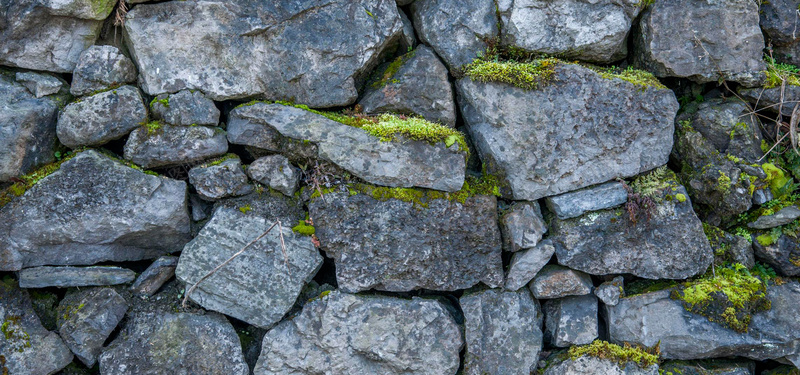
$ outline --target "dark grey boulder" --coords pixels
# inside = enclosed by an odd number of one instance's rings
[[[173,256],[162,256],[157,259],[143,272],[139,275],[131,287],[131,290],[137,295],[143,297],[148,297],[154,294],[170,279],[175,275],[175,269],[177,266],[179,257]]]
[[[194,186],[199,196],[204,199],[211,201],[228,197],[245,195],[253,192],[253,187],[249,182],[247,176],[243,170],[239,157],[235,157],[222,161],[218,164],[196,166],[190,169],[188,175],[190,184]]]
[[[140,127],[132,132],[124,147],[124,158],[144,168],[151,168],[171,166],[185,164],[223,155],[227,152],[228,148],[225,131],[219,128],[202,126],[190,127],[161,124],[154,130],[144,126]]]
[[[594,293],[604,304],[613,306],[619,303],[620,298],[622,297],[624,285],[624,280],[622,276],[618,276],[610,281],[603,282],[599,286],[595,288]]]
[[[700,104],[696,112],[689,119],[692,128],[701,134],[722,154],[729,154],[752,163],[759,161],[763,155],[761,148],[762,137],[761,130],[762,126],[756,114],[751,113],[750,107],[744,102],[734,99],[711,99]]]
[[[357,296],[334,291],[306,304],[301,313],[293,319],[282,322],[265,335],[262,344],[262,351],[254,370],[254,375],[304,374],[383,374],[388,375],[455,374],[460,364],[459,354],[464,343],[461,330],[447,310],[439,301],[418,298],[406,299],[384,296]]]
[[[500,227],[502,232],[504,249],[506,251],[514,252],[525,249],[529,249],[537,245],[547,230],[546,224],[542,216],[540,208],[537,202],[517,202],[507,209],[503,213],[500,217]]]
[[[443,199],[432,199],[424,208],[397,199],[377,200],[368,194],[331,193],[309,203],[309,209],[322,249],[335,261],[338,286],[342,291],[355,292],[372,289],[390,291],[408,291],[418,289],[444,290],[449,291],[468,288],[480,282],[492,287],[503,285],[500,232],[497,226],[496,200],[494,196],[473,196],[460,203]]]
[[[789,206],[781,209],[777,212],[771,215],[764,215],[759,217],[754,221],[747,224],[748,227],[758,229],[768,229],[788,224],[800,217],[800,209],[795,206]]]
[[[292,196],[298,188],[302,172],[299,168],[293,166],[285,156],[277,154],[275,155],[270,155],[259,158],[249,165],[246,172],[252,179],[281,192],[288,196]]]
[[[417,45],[417,41],[415,35],[414,28],[413,24],[403,10],[398,8],[398,12],[400,16],[403,27],[402,28],[402,32],[401,43],[399,47],[400,50],[406,50],[410,51]]]
[[[797,3],[792,0],[777,0],[759,4],[760,25],[767,43],[773,48],[771,55],[779,62],[796,65],[800,65],[800,40],[797,33]]]
[[[420,116],[432,122],[440,123],[449,127],[455,127],[456,118],[455,109],[455,101],[452,86],[448,79],[448,72],[446,67],[429,47],[420,44],[418,48],[398,58],[378,75],[373,81],[366,86],[366,90],[359,102],[365,113],[373,114],[384,113],[394,113]],[[399,62],[401,66],[396,67]]]
[[[515,291],[527,285],[536,275],[550,260],[555,252],[555,248],[549,239],[545,239],[537,244],[534,248],[513,253],[504,286],[507,290]]]
[[[186,186],[184,182],[146,174],[92,150],[81,153],[61,165],[60,169],[40,181],[23,195],[0,209],[0,270],[13,270],[42,265],[85,265],[105,261],[128,261],[155,258],[163,254],[180,250],[189,239],[189,219],[186,202]]]
[[[356,101],[358,86],[366,74],[377,62],[383,52],[398,44],[402,31],[402,23],[395,3],[390,1],[362,0],[337,3],[297,2],[290,4],[252,0],[199,2],[171,2],[137,5],[128,15],[125,24],[125,39],[139,69],[141,88],[150,95],[176,92],[186,89],[199,89],[214,100],[224,100],[262,95],[271,100],[290,100],[317,108],[349,105]],[[201,44],[189,43],[175,44],[175,40],[207,41]]]
[[[559,347],[568,347],[574,345],[586,345],[592,343],[598,336],[599,325],[598,310],[598,298],[592,294],[578,296],[572,296],[544,301],[543,305],[544,317],[544,339],[553,345]]]
[[[768,245],[763,245],[757,240],[753,241],[753,249],[757,258],[775,268],[779,274],[787,276],[800,276],[800,239],[783,234],[776,240]]]
[[[204,96],[200,91],[188,90],[183,90],[173,94],[160,94],[150,103],[150,108],[154,117],[167,123],[173,125],[191,126],[196,125],[215,126],[219,124],[220,113],[213,101]]]
[[[559,298],[567,296],[580,295],[586,295],[591,293],[593,287],[591,277],[587,274],[557,265],[545,265],[528,286],[536,299],[544,299]]]
[[[33,94],[36,98],[40,98],[46,96],[58,93],[67,84],[64,81],[52,75],[42,73],[30,72],[15,72],[15,80],[27,88],[29,92]]]
[[[781,86],[770,88],[757,87],[759,88],[741,89],[739,92],[742,98],[746,100],[755,108],[762,109],[767,112],[774,113],[779,113],[785,116],[791,116],[800,99],[800,86],[786,84],[782,89]],[[783,89],[783,100],[781,100],[781,92]]]
[[[57,127],[57,132],[60,142],[66,146],[72,148],[83,146],[98,146],[123,137],[138,127],[147,120],[147,110],[138,89],[133,86],[122,86],[122,87],[83,98],[66,106],[59,116]]]
[[[545,201],[548,209],[555,214],[560,219],[567,219],[579,216],[587,212],[600,210],[610,208],[624,204],[627,200],[627,192],[621,182],[614,181],[555,196],[547,197]]]
[[[110,288],[94,288],[81,290],[74,293],[68,293],[60,303],[58,309],[58,321],[59,333],[66,344],[87,367],[93,367],[105,342],[125,315],[128,309],[128,305],[124,298]]]
[[[70,91],[71,95],[80,96],[120,85],[135,82],[137,77],[136,70],[131,60],[120,52],[116,47],[108,45],[99,46],[95,45],[88,48],[81,53],[74,71]]]
[[[590,69],[573,64],[559,63],[555,68],[553,82],[540,89],[529,91],[502,83],[483,83],[464,78],[457,81],[458,99],[468,130],[477,149],[489,172],[503,178],[508,184],[509,189],[501,189],[504,197],[520,200],[534,200],[605,182],[616,178],[633,176],[665,164],[672,148],[673,120],[678,108],[674,94],[666,88],[644,87],[616,78],[606,79]]]
[[[544,375],[644,375],[659,375],[659,368],[657,364],[644,368],[633,362],[628,362],[622,365],[613,360],[584,355],[576,359],[572,359],[567,356],[563,359],[556,359],[554,363],[544,371]]]
[[[660,365],[660,369],[664,374],[697,375],[755,375],[756,364],[752,361],[742,360],[716,359],[711,360],[689,361],[666,361]],[[761,374],[767,374],[766,371]]]
[[[40,266],[42,267],[24,268],[19,273],[19,280],[20,286],[24,288],[71,287],[114,285],[132,282],[136,277],[135,273],[131,270],[124,268],[109,266],[79,267],[62,267]]]

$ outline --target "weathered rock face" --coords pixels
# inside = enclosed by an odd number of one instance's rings
[[[788,224],[800,217],[800,209],[795,206],[790,206],[781,209],[777,212],[771,215],[763,215],[754,221],[746,225],[749,227],[759,229],[769,229]]]
[[[787,276],[800,276],[800,241],[796,238],[786,235],[781,235],[778,240],[771,244],[766,246],[762,245],[757,241],[753,241],[753,248],[757,257],[762,261],[773,267],[781,274]]]
[[[14,66],[28,69],[67,73],[71,73],[75,67],[81,52],[94,43],[98,36],[104,20],[109,16],[116,2],[112,0],[63,0],[39,2],[21,1],[4,2],[3,11],[0,15],[0,65]]]
[[[459,300],[465,318],[466,340],[465,374],[518,374],[529,373],[535,370],[542,344],[542,315],[538,302],[532,298],[527,290],[512,292],[495,289],[465,294]]]
[[[579,296],[572,296],[545,301],[543,306],[545,327],[544,332],[545,340],[558,347],[568,347],[572,345],[586,345],[592,343],[598,336],[599,323],[598,318],[598,300],[593,294]]]
[[[165,94],[158,95],[151,104],[151,108],[154,117],[172,125],[192,126],[196,125],[215,126],[219,124],[220,112],[216,107],[213,101],[207,98],[199,91],[183,90],[171,95]]]
[[[665,374],[669,374],[694,375],[754,375],[756,366],[754,362],[741,360],[723,360],[681,361],[668,361],[660,365],[660,369]],[[768,374],[766,371],[761,374]]]
[[[121,53],[116,47],[107,45],[103,46],[92,46],[81,52],[77,65],[74,70],[72,84],[69,91],[76,96],[82,96],[98,90],[106,89],[120,84],[133,83],[136,79],[136,70],[131,60]]]
[[[552,84],[538,90],[530,91],[499,83],[480,83],[467,78],[460,79],[456,85],[463,116],[479,154],[491,173],[504,177],[511,191],[501,191],[507,198],[533,200],[608,181],[615,178],[633,176],[666,163],[672,146],[673,120],[678,108],[674,94],[669,90],[638,86],[620,79],[605,79],[590,69],[571,64],[558,64]]]
[[[555,196],[544,199],[549,210],[557,215],[559,219],[567,219],[579,216],[587,212],[600,210],[614,207],[623,204],[627,201],[627,192],[622,183],[614,181]]]
[[[543,299],[558,298],[575,295],[586,295],[592,292],[592,281],[589,275],[557,265],[547,265],[537,274],[533,281],[529,286],[534,296],[538,299]]]
[[[59,141],[67,147],[76,148],[82,146],[97,146],[122,137],[138,127],[147,120],[147,112],[138,89],[132,86],[122,86],[122,87],[90,96],[66,106],[59,116],[57,130]]]
[[[748,105],[741,101],[733,99],[711,99],[700,104],[697,111],[690,119],[692,128],[704,136],[720,153],[732,155],[750,162],[756,162],[764,155],[760,147],[762,139],[761,130],[761,124],[756,115],[751,113]]]
[[[647,368],[642,368],[633,362],[629,362],[622,366],[611,360],[588,356],[582,356],[574,360],[572,359],[567,359],[551,366],[545,370],[544,375],[598,375],[602,374],[607,375],[659,375],[659,365],[653,365]]]
[[[594,294],[605,304],[613,306],[619,303],[622,293],[624,285],[624,280],[622,276],[616,276],[613,280],[604,282],[594,290]]]
[[[560,56],[571,59],[603,63],[610,63],[624,58],[627,53],[627,37],[633,21],[642,9],[640,3],[635,0],[608,0],[588,2],[577,0],[563,0],[544,2],[533,0],[518,0],[504,3],[498,9],[503,26],[501,38],[503,42],[528,51]]]
[[[58,319],[59,333],[64,340],[66,344],[87,367],[92,367],[101,351],[103,344],[124,316],[128,308],[127,301],[111,288],[98,288],[96,289],[87,289],[69,294],[61,301],[58,310]]]
[[[707,0],[681,0],[677,1],[656,1],[642,12],[639,29],[634,31],[634,63],[639,67],[649,71],[659,77],[684,77],[700,83],[715,82],[721,79],[737,82],[750,88],[763,82],[765,66],[762,60],[762,51],[765,41],[759,26],[758,5],[748,0],[739,0],[723,2]],[[689,17],[675,16],[689,13]]]
[[[380,201],[366,194],[333,193],[311,202],[309,208],[322,248],[335,261],[338,286],[343,291],[354,292],[372,289],[390,291],[408,291],[418,289],[447,290],[466,289],[480,282],[492,287],[502,286],[503,281],[500,235],[496,219],[496,199],[492,196],[476,196],[468,198],[463,204],[442,199],[430,200],[426,208],[396,199]]]
[[[300,181],[301,173],[300,169],[291,165],[289,161],[285,156],[279,155],[269,155],[256,160],[248,166],[247,173],[252,179],[262,183],[271,188],[279,191],[288,196],[292,196],[297,189]]]
[[[254,370],[255,375],[274,375],[291,373],[370,374],[398,375],[403,374],[455,374],[459,366],[459,353],[464,343],[459,327],[442,304],[436,301],[417,298],[411,300],[379,296],[355,296],[334,291],[306,305],[300,315],[291,320],[284,321],[266,334],[263,340],[261,354]]]
[[[45,266],[22,269],[19,273],[19,280],[20,286],[24,288],[69,287],[76,287],[106,285],[116,285],[130,282],[135,279],[135,272],[124,268],[109,266],[85,267],[52,267]]]
[[[138,313],[130,316],[124,330],[99,357],[100,373],[105,374],[132,375],[137,374],[197,374],[220,375],[248,375],[248,368],[244,361],[239,340],[233,327],[223,316],[212,313],[201,315],[185,313]]]
[[[202,165],[194,167],[190,170],[188,175],[190,183],[195,187],[199,196],[206,200],[215,200],[232,196],[239,196],[248,194],[253,191],[253,188],[244,172],[239,158],[235,157],[221,162],[220,164],[206,166]]]
[[[535,202],[518,202],[513,205],[501,215],[500,221],[503,239],[504,250],[514,252],[525,249],[529,249],[537,245],[547,230],[546,224],[543,219],[539,205]]]
[[[447,191],[457,191],[463,186],[465,174],[464,150],[459,150],[458,142],[447,148],[442,141],[434,145],[424,141],[383,141],[361,129],[330,120],[320,115],[298,108],[277,104],[256,103],[252,105],[239,107],[231,111],[228,126],[228,139],[230,143],[251,146],[274,152],[285,152],[283,145],[288,140],[315,144],[319,158],[333,163],[370,183],[395,187],[421,187]]]
[[[537,244],[534,248],[517,252],[513,254],[506,279],[505,288],[509,290],[515,291],[523,287],[529,283],[544,266],[548,263],[555,251],[554,247],[551,240],[545,239]]]
[[[153,258],[166,253],[180,250],[189,239],[189,220],[186,203],[186,186],[184,182],[148,175],[128,167],[94,151],[86,151],[63,163],[59,170],[46,177],[20,197],[0,209],[0,270],[12,270],[41,265],[68,265],[91,264],[106,260],[125,261]]]
[[[125,144],[124,153],[125,158],[144,168],[153,168],[184,164],[217,156],[224,155],[228,149],[228,144],[226,140],[226,132],[219,128],[199,126],[194,127],[176,126],[162,124],[157,130],[151,130],[144,126],[133,131]]]
[[[797,2],[790,0],[778,0],[767,3],[762,3],[759,7],[760,25],[765,37],[766,41],[772,45],[774,49],[773,57],[779,62],[787,63],[795,65],[800,64],[800,56],[798,53],[800,46],[795,24],[796,20]]]
[[[58,93],[67,83],[54,76],[49,74],[30,72],[15,72],[15,80],[24,86],[37,98]]]
[[[381,53],[398,42],[402,31],[402,24],[395,4],[390,1],[364,0],[321,4],[315,1],[301,1],[290,4],[244,0],[239,1],[179,2],[140,5],[128,14],[124,31],[133,57],[139,68],[141,87],[150,95],[175,92],[185,89],[198,89],[214,100],[241,98],[262,94],[271,100],[291,100],[314,107],[344,106],[356,101],[358,82],[377,61]],[[205,40],[210,43],[173,43],[174,40]]]

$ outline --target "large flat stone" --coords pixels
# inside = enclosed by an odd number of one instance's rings
[[[20,286],[24,288],[72,287],[114,285],[132,282],[136,276],[134,271],[123,268],[110,266],[82,267],[55,267],[43,266],[23,269],[19,273],[19,278]]]

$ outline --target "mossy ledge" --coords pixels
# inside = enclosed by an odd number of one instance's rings
[[[800,68],[789,64],[778,63],[772,58],[766,55],[764,59],[767,67],[766,74],[766,81],[763,88],[772,88],[779,87],[783,84],[787,85],[800,86]]]
[[[617,363],[621,368],[625,368],[628,363],[632,362],[641,367],[646,368],[659,363],[659,346],[649,349],[638,347],[634,347],[626,343],[622,346],[600,340],[595,340],[592,344],[580,346],[571,346],[568,352],[569,357],[574,360],[582,356],[589,356],[612,361]]]

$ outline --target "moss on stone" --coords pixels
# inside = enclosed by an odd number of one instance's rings
[[[534,90],[542,88],[551,82],[555,73],[555,66],[562,62],[554,58],[543,58],[533,60],[528,62],[506,61],[494,61],[477,59],[462,68],[463,74],[473,80],[481,82],[496,82],[508,84],[527,90]]]
[[[646,71],[634,69],[634,68],[630,66],[624,69],[618,69],[614,67],[608,68],[602,68],[594,66],[588,66],[606,79],[620,79],[638,86],[643,89],[650,88],[650,87],[658,89],[667,89],[653,74]]]
[[[30,338],[27,332],[24,331],[21,325],[21,316],[15,315],[7,315],[1,325],[0,323],[0,332],[2,332],[4,338],[8,345],[10,350],[18,352],[24,352],[26,349],[31,347]]]
[[[228,153],[220,157],[215,158],[201,165],[201,168],[205,168],[219,165],[228,160],[237,159],[239,159],[238,155],[237,155],[233,153]]]
[[[624,297],[627,298],[639,295],[673,288],[679,286],[678,282],[674,280],[651,280],[644,279],[638,280],[626,284],[624,288]]]
[[[34,171],[19,177],[15,183],[0,192],[0,208],[4,206],[17,197],[21,196],[40,181],[51,174],[60,169],[61,165],[86,149],[82,148],[67,153],[62,159],[41,167]]]
[[[389,64],[386,67],[377,77],[373,77],[373,81],[370,85],[374,88],[380,88],[385,86],[389,83],[397,83],[393,78],[404,64],[413,57],[415,56],[416,51],[412,50],[405,54],[396,58]]]
[[[158,99],[158,97],[156,97],[149,103],[149,107],[152,109],[153,109],[155,104],[158,103],[162,104],[164,107],[169,108],[169,100],[168,95],[166,98],[162,99]]]
[[[770,88],[779,87],[783,84],[788,85],[800,86],[800,69],[794,65],[778,63],[773,59],[765,55],[765,62],[767,67],[766,74],[766,81],[763,88]]]
[[[652,349],[647,350],[640,347],[634,347],[627,343],[621,346],[600,340],[595,340],[592,344],[580,346],[571,346],[568,352],[569,357],[574,360],[582,356],[589,356],[616,362],[622,369],[629,363],[633,363],[643,368],[647,368],[658,364],[659,360],[659,351],[658,346]]]
[[[250,211],[252,210],[252,209],[251,205],[247,204],[245,205],[238,208],[238,209],[241,213],[245,214]]]
[[[314,226],[309,224],[306,220],[299,220],[297,226],[296,224],[293,228],[292,226],[292,231],[299,234],[307,236],[310,236],[315,234],[315,228]]]
[[[152,121],[143,123],[141,124],[146,130],[148,135],[153,135],[161,131],[163,124],[161,121],[155,120],[157,121]]]

